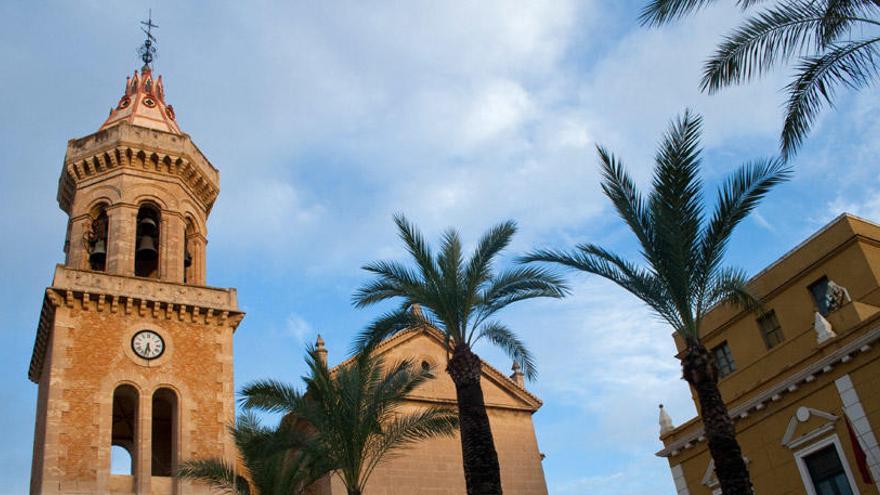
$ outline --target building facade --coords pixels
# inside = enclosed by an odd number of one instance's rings
[[[845,213],[750,280],[749,286],[765,304],[762,316],[725,305],[713,309],[705,318],[701,337],[715,359],[720,378],[719,388],[734,421],[737,434],[757,494],[860,495],[880,494],[880,449],[877,442],[880,425],[880,226]],[[656,454],[668,460],[678,495],[698,495],[721,494],[698,416],[675,428],[668,416],[661,408],[661,439],[665,447]],[[684,350],[683,341],[676,336],[678,351]]]
[[[64,264],[57,265],[51,286],[46,289],[28,376],[38,387],[31,484],[31,494],[172,494],[209,493],[205,488],[171,477],[179,461],[197,456],[235,459],[235,449],[226,427],[234,420],[233,333],[244,315],[238,308],[235,290],[205,287],[206,221],[219,191],[219,174],[186,133],[181,132],[172,106],[165,103],[164,83],[147,65],[125,80],[122,96],[98,132],[69,141],[59,182],[58,203],[68,217]],[[122,449],[130,458],[130,473],[111,473],[111,451]]]
[[[526,389],[522,373],[515,367],[512,375],[507,376],[483,361],[481,380],[485,401],[501,469],[502,488],[506,495],[547,495],[547,490],[542,465],[543,455],[539,449],[531,416],[541,407],[542,402]],[[368,495],[466,495],[460,438],[457,434],[453,437],[426,440],[379,464],[371,476],[364,493]],[[399,333],[380,344],[375,351],[391,362],[408,359],[445,369],[447,354],[444,337],[435,330],[428,328],[415,328]],[[409,395],[404,410],[417,410],[426,406],[457,406],[455,385],[447,373],[442,372]],[[309,491],[309,495],[343,495],[347,493],[341,479],[335,475],[322,479]],[[323,341],[318,341],[318,348],[323,349]]]

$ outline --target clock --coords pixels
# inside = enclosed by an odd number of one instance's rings
[[[148,360],[152,360],[161,356],[165,350],[165,343],[161,336],[157,333],[151,330],[141,330],[132,337],[131,345],[132,349],[137,356]]]

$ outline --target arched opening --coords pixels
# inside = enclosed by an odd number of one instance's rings
[[[113,396],[112,417],[111,448],[111,474],[134,474],[137,462],[136,455],[136,446],[138,415],[138,391],[130,385],[121,385],[115,389]],[[128,471],[119,471],[127,465]]]
[[[144,205],[139,208],[137,218],[135,264],[135,276],[158,278],[159,274],[160,216],[159,210],[151,205]]]
[[[196,270],[194,260],[194,255],[196,252],[196,247],[195,243],[197,232],[195,225],[192,219],[187,216],[184,237],[183,268],[184,276],[184,283],[192,283],[196,281]]]
[[[114,445],[111,448],[111,474],[126,475],[133,475],[133,468],[132,455],[125,447]]]
[[[152,406],[152,472],[152,476],[171,476],[176,468],[177,452],[177,397],[173,390],[162,388],[153,393]]]
[[[106,210],[106,204],[101,204],[93,208],[90,214],[90,221],[85,236],[86,245],[89,257],[88,259],[90,269],[97,271],[105,271],[107,254],[109,222],[108,216]]]

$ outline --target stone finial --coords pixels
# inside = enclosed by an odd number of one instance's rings
[[[671,418],[664,408],[663,404],[659,404],[659,414],[660,436],[662,437],[674,430],[674,426]]]
[[[831,325],[819,312],[815,312],[814,329],[817,336],[817,343],[820,344],[831,338],[836,337]]]
[[[521,370],[521,368],[518,362],[514,361],[511,369],[512,369],[513,373],[509,376],[514,382],[522,388],[525,388],[525,384],[524,375]]]
[[[328,352],[325,346],[325,342],[319,333],[317,337],[315,344],[315,350],[324,366],[327,366],[327,362]]]

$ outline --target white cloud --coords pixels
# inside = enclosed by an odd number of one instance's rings
[[[287,335],[291,336],[297,340],[298,344],[302,345],[306,344],[306,338],[311,336],[313,332],[312,326],[301,316],[293,313],[288,315],[285,321],[284,331]]]

